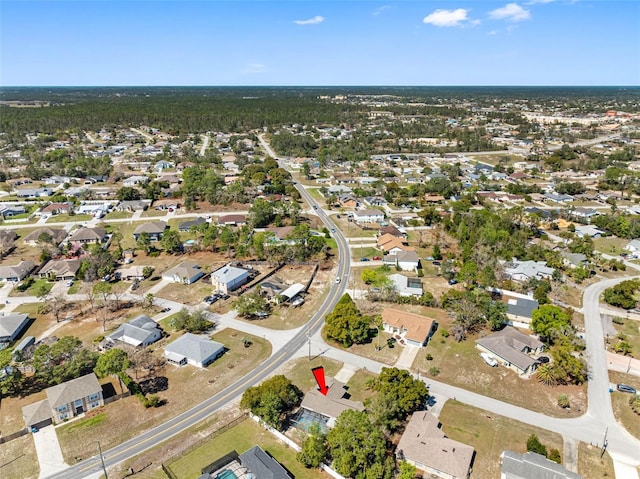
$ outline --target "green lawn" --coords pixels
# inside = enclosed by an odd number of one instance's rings
[[[378,256],[382,257],[382,252],[373,247],[362,247],[358,246],[351,248],[351,255],[353,259],[360,260],[360,258],[367,257],[370,259],[373,257]]]
[[[602,238],[597,238],[593,240],[594,248],[602,253],[616,256],[625,251],[624,248],[630,240],[620,238],[613,236]]]
[[[126,211],[113,211],[104,216],[104,220],[122,219],[131,218],[133,215],[133,213]]]
[[[619,333],[624,335],[625,339],[632,347],[631,357],[638,358],[640,357],[640,321],[636,321],[631,319],[622,318],[623,323],[622,325],[614,323],[612,324]],[[620,342],[619,337],[609,338],[608,339],[611,351]]]
[[[79,222],[88,221],[93,219],[93,215],[83,214],[76,214],[72,215],[66,214],[58,214],[60,215],[55,215],[49,218],[46,222],[49,223],[72,222]]]
[[[42,278],[44,279],[39,279],[35,280],[33,284],[24,292],[20,292],[15,288],[13,288],[9,295],[10,297],[21,296],[34,296],[38,290],[43,284],[44,288],[43,293],[45,290],[47,294],[54,287],[54,283],[50,282],[46,279]]]
[[[203,443],[193,451],[174,460],[165,462],[178,478],[195,478],[201,474],[201,469],[226,454],[234,450],[238,453],[242,453],[254,446],[258,445],[285,467],[297,479],[322,479],[328,477],[316,469],[307,469],[296,460],[295,453],[286,445],[282,443],[252,420],[247,419],[232,429]],[[160,471],[155,477],[159,479],[167,477]]]
[[[323,366],[327,377],[333,377],[339,372],[343,365],[343,363],[323,357],[312,357],[311,362],[307,357],[292,360],[287,365],[290,369],[283,373],[287,378],[304,392],[316,386],[316,383],[311,370],[316,367]]]
[[[377,377],[377,374],[362,370],[356,371],[347,384],[348,392],[351,396],[351,399],[355,401],[360,401],[364,402],[375,394],[373,390],[368,387],[368,381]]]
[[[578,473],[581,474],[586,478],[611,478],[615,477],[615,473],[612,460],[608,452],[605,452],[604,456],[601,457],[601,449],[597,447],[580,442],[578,449]]]

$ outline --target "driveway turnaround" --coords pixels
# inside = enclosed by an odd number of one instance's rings
[[[55,429],[51,424],[32,434],[33,436],[40,469],[40,479],[64,470],[69,466],[64,461],[62,453]]]

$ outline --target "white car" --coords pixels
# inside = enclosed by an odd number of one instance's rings
[[[485,362],[487,364],[492,367],[497,367],[498,365],[498,361],[491,355],[485,352],[483,352],[479,354]]]
[[[341,282],[341,278],[336,278],[336,284],[339,284]]]

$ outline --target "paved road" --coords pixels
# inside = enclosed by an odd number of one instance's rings
[[[143,433],[132,439],[104,452],[104,460],[106,467],[114,466],[151,448],[205,419],[219,409],[240,396],[247,388],[257,384],[268,377],[306,345],[310,337],[321,330],[325,315],[332,310],[344,292],[349,279],[350,261],[346,240],[336,227],[334,238],[338,244],[339,254],[337,278],[341,278],[340,283],[334,283],[329,294],[307,325],[296,334],[279,350],[255,369],[232,385],[196,406],[166,422]],[[77,464],[62,472],[47,477],[65,479],[81,479],[99,472],[101,467],[99,457],[94,456]],[[333,223],[326,214],[320,211],[318,215],[328,228],[335,228]],[[302,187],[298,186],[301,195],[312,206],[317,204]]]
[[[201,135],[202,141],[202,145],[200,149],[199,156],[204,156],[209,144],[210,140],[210,139],[209,135]]]

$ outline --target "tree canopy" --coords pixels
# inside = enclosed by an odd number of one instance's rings
[[[325,330],[327,337],[336,341],[343,346],[348,347],[354,344],[358,344],[362,343],[368,339],[370,335],[370,325],[373,318],[361,314],[351,297],[345,293],[338,302],[333,310],[325,319]]]
[[[276,375],[257,386],[248,388],[243,394],[240,405],[244,409],[248,409],[254,414],[258,416],[268,424],[277,429],[281,429],[287,413],[300,404],[303,396],[302,391],[283,375]]]

